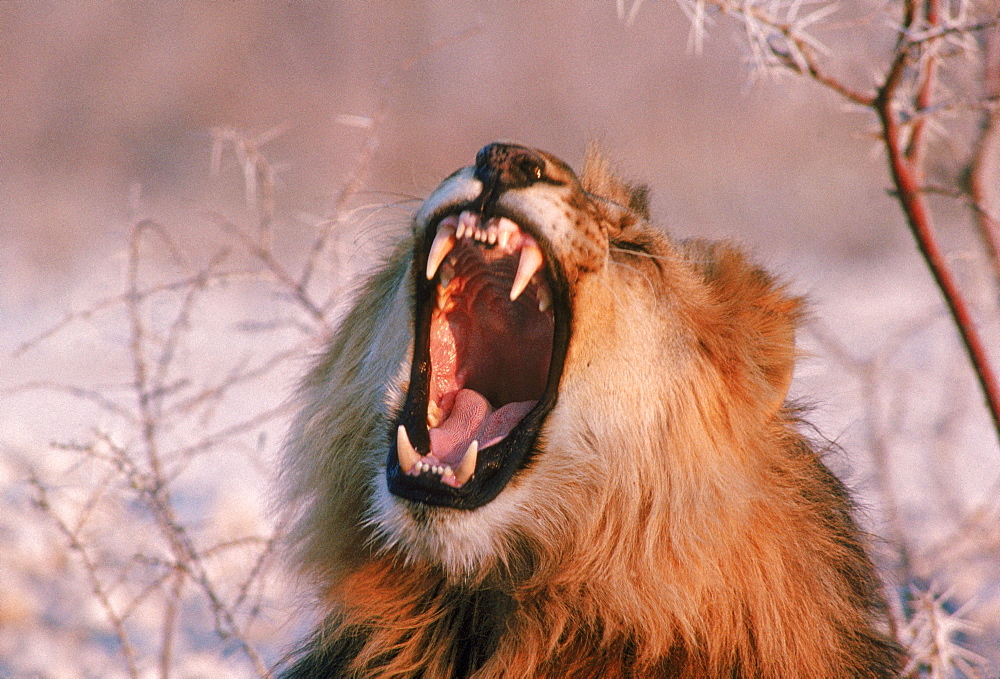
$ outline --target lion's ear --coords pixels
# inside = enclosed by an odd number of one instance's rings
[[[586,192],[608,199],[625,207],[647,221],[650,217],[649,208],[649,189],[644,185],[633,185],[626,182],[615,172],[607,156],[598,141],[590,141],[579,181]]]
[[[795,359],[795,330],[802,316],[802,300],[792,296],[766,272],[751,263],[733,246],[723,243],[690,242],[685,245],[689,255],[698,266],[712,293],[714,313],[704,314],[700,326],[702,347],[725,381],[731,394],[742,398],[745,404],[767,416],[773,415],[784,404],[791,382]]]

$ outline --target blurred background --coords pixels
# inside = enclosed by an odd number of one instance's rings
[[[815,405],[810,421],[841,449],[829,455],[829,465],[859,491],[865,527],[883,537],[876,549],[902,629],[917,620],[919,606],[955,624],[948,637],[961,661],[991,677],[1000,663],[1000,451],[972,373],[895,200],[872,114],[843,102],[814,83],[755,67],[739,24],[716,14],[699,54],[681,5],[649,0],[627,21],[612,1],[484,2],[204,2],[0,2],[0,341],[0,677],[263,676],[309,623],[307,600],[282,571],[268,506],[269,486],[295,383],[332,325],[357,275],[377,259],[419,199],[490,140],[515,140],[553,152],[578,168],[590,139],[601,141],[626,178],[649,184],[655,221],[677,237],[733,238],[811,302],[793,394]],[[837,76],[870,90],[893,42],[891,4],[852,0],[815,26]],[[954,200],[937,205],[942,239],[993,348],[1000,346],[996,286],[965,212]],[[970,119],[957,114],[936,128],[931,177],[945,183],[968,162]],[[974,65],[944,74],[975,95]]]

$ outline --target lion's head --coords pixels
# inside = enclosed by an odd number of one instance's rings
[[[679,495],[703,490],[676,484],[699,466],[718,493],[740,482],[744,465],[727,464],[725,457],[746,455],[745,441],[759,435],[780,407],[790,380],[798,303],[775,289],[770,279],[728,247],[694,243],[675,245],[647,222],[645,189],[618,181],[599,153],[592,153],[580,177],[551,154],[510,144],[492,144],[479,151],[475,164],[451,174],[429,197],[414,218],[412,234],[342,327],[338,341],[309,384],[308,406],[289,449],[297,455],[289,469],[323,476],[292,489],[312,498],[313,507],[304,519],[337,521],[319,534],[327,560],[332,532],[359,531],[366,536],[347,550],[398,549],[406,558],[438,564],[457,575],[509,558],[509,547],[526,539],[544,544],[562,543],[599,519],[610,501],[651,512],[672,477]]]
[[[314,676],[345,663],[361,676],[463,676],[481,667],[481,676],[852,676],[861,667],[881,668],[874,676],[891,676],[899,650],[873,626],[885,609],[844,489],[796,430],[796,413],[784,405],[794,362],[794,331],[801,303],[728,244],[674,241],[648,223],[645,189],[618,180],[599,153],[591,153],[580,176],[546,152],[498,142],[479,151],[474,164],[450,175],[424,203],[385,266],[367,284],[304,385],[282,472],[295,561],[323,587],[330,622],[300,667],[319,668],[291,676]]]

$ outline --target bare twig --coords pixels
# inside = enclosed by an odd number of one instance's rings
[[[996,152],[1000,138],[1000,29],[995,26],[987,33],[987,40],[983,73],[985,95],[994,105],[986,110],[981,121],[979,137],[975,145],[976,151],[969,170],[969,193],[973,204],[979,234],[997,280],[1000,281],[1000,217],[995,206],[991,206],[988,188],[996,166],[990,164],[990,152]]]
[[[898,350],[899,345],[927,323],[922,319],[919,323],[909,324],[886,341],[881,351],[869,357],[854,356],[825,326],[818,322],[811,322],[808,327],[812,336],[820,343],[826,353],[835,358],[837,364],[854,376],[861,389],[861,397],[868,415],[865,430],[866,437],[872,460],[874,481],[880,497],[888,534],[886,538],[896,551],[896,561],[893,565],[894,579],[902,587],[913,581],[912,550],[900,509],[888,442],[887,428],[883,420],[880,387],[884,379],[884,365],[889,357]],[[895,627],[896,620],[890,619],[891,626]]]
[[[252,255],[258,259],[271,274],[294,298],[299,304],[321,327],[325,327],[327,322],[321,309],[312,300],[307,289],[291,276],[282,264],[269,249],[250,238],[238,227],[220,214],[209,212],[205,216],[226,232],[236,236]]]
[[[28,480],[36,492],[35,505],[49,517],[66,540],[70,548],[79,558],[90,583],[92,591],[113,629],[126,664],[128,676],[137,679],[140,675],[135,656],[135,651],[125,626],[124,620],[113,605],[98,573],[98,568],[78,534],[69,527],[54,511],[48,496],[47,488],[35,474],[32,472]]]

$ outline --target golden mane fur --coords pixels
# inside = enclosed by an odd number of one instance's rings
[[[585,228],[585,237],[560,251],[572,300],[572,331],[556,403],[544,422],[532,460],[492,502],[473,510],[426,506],[393,496],[385,488],[385,468],[394,422],[407,386],[413,349],[413,266],[430,210],[421,210],[409,231],[363,288],[300,391],[300,410],[286,444],[281,481],[293,561],[319,590],[325,621],[286,671],[286,677],[687,677],[891,677],[900,672],[901,650],[884,634],[885,606],[846,492],[798,430],[796,411],[785,403],[795,357],[794,336],[802,304],[728,243],[675,242],[648,223],[645,192],[618,180],[601,154],[592,152],[579,179],[557,159],[538,151],[560,188],[537,187]]]

